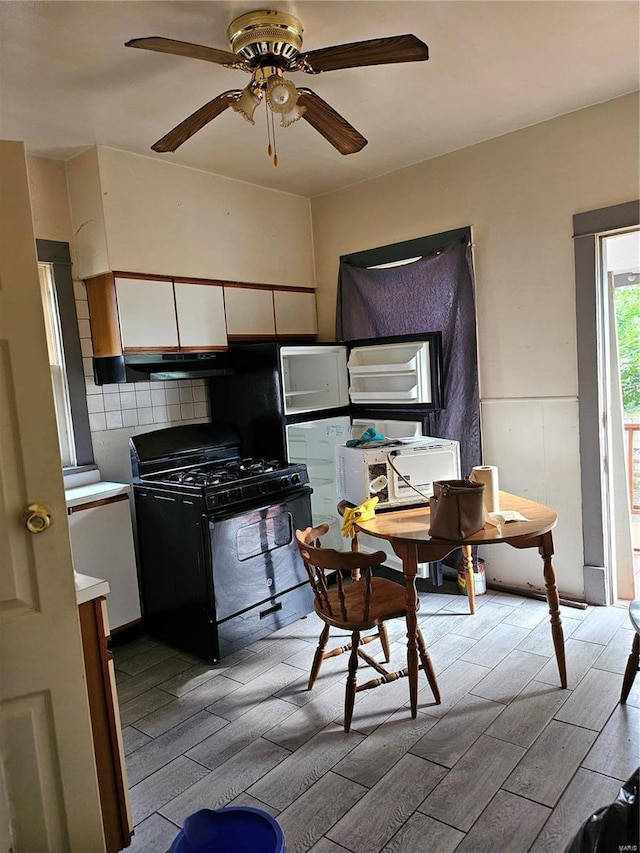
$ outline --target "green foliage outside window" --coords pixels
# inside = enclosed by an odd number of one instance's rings
[[[640,413],[640,285],[634,284],[626,287],[616,287],[614,293],[618,338],[619,363],[623,402],[624,414]]]

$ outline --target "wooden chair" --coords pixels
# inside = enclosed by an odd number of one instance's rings
[[[352,647],[351,642],[326,651],[331,625],[325,624],[319,639],[319,643],[314,658],[309,678],[307,689],[312,689],[318,676],[323,660],[351,651]],[[358,645],[362,646],[379,639],[384,655],[384,662],[390,662],[390,646],[387,628],[383,620],[375,628],[374,632],[360,638]],[[354,533],[351,542],[351,551],[360,552],[360,545],[358,533]],[[351,581],[358,581],[361,577],[361,567],[353,567],[351,571]]]
[[[312,689],[324,657],[342,653],[345,647],[325,653],[331,627],[352,632],[345,697],[344,730],[350,731],[356,693],[391,682],[407,675],[406,668],[392,673],[362,650],[361,632],[377,627],[387,663],[389,659],[389,646],[384,622],[389,619],[406,617],[405,587],[383,578],[374,577],[372,570],[384,562],[386,555],[381,550],[370,555],[356,550],[342,551],[321,547],[320,538],[328,532],[328,525],[322,524],[317,527],[296,531],[296,539],[314,594],[314,610],[325,624],[313,661],[308,689]],[[435,673],[422,636],[418,630],[418,650],[421,666],[425,673],[437,704],[441,701]],[[358,685],[357,673],[359,657],[375,670],[380,676]],[[329,588],[328,575],[336,572],[336,588]],[[364,638],[367,642],[379,635]]]
[[[632,642],[632,646],[624,674],[620,700],[620,704],[625,704],[634,682],[635,677],[639,668],[640,660],[640,599],[633,600],[629,607],[629,616],[635,630],[635,634]]]

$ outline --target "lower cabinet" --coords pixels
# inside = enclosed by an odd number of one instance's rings
[[[109,632],[105,597],[102,596],[79,605],[79,612],[83,650],[102,815],[107,853],[115,853],[130,845],[133,832],[119,711],[115,683],[115,672],[111,653],[107,647]]]
[[[74,502],[69,508],[69,521],[74,567],[78,573],[104,579],[109,583],[110,591],[108,601],[109,623],[113,630],[129,626],[139,621],[141,616],[130,509],[128,495],[120,494],[101,499],[97,488],[108,484],[97,484],[94,499],[86,499],[81,503]]]

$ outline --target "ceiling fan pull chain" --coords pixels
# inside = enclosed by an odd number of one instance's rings
[[[271,118],[271,126],[273,142],[273,163],[276,168],[278,165],[278,159],[276,143],[276,133],[274,116],[273,112],[269,111]]]
[[[273,151],[271,143],[271,133],[269,119],[269,110],[265,99],[265,112],[267,129],[268,137],[268,156],[271,158]]]

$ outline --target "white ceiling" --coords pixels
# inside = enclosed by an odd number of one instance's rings
[[[189,0],[93,0],[33,2],[0,1],[0,137],[25,140],[28,152],[65,160],[95,144],[131,151],[288,192],[314,196],[639,89],[639,4],[634,0],[420,0],[410,2],[331,0],[291,2],[193,2]],[[303,120],[277,132],[279,167],[275,169],[267,155],[266,127],[262,108],[253,127],[229,109],[171,154],[155,154],[149,146],[219,92],[244,86],[249,75],[206,62],[123,47],[130,38],[156,35],[228,49],[226,27],[234,17],[257,8],[284,10],[298,16],[304,27],[304,50],[384,36],[413,33],[430,46],[430,61],[335,71],[316,76],[295,73],[294,83],[312,88],[370,141],[361,152],[343,157]]]

